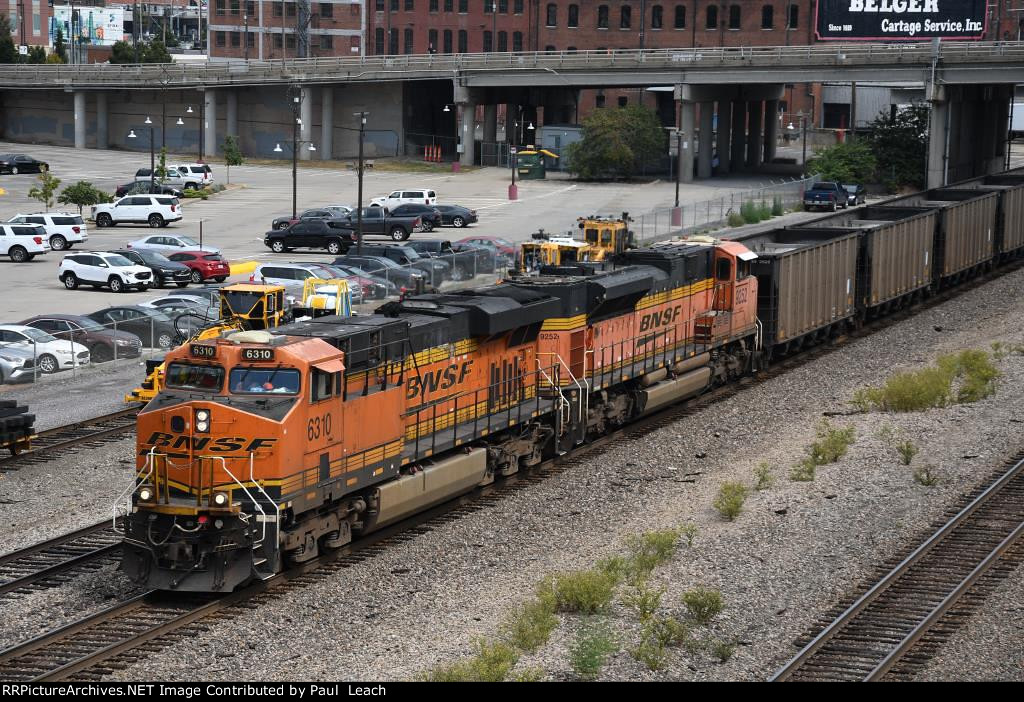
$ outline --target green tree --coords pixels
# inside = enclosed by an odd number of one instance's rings
[[[52,55],[56,55],[61,59],[60,63],[67,63],[68,58],[67,55],[67,49],[64,37],[62,32],[62,28],[58,27],[54,42],[54,51]]]
[[[13,40],[10,20],[7,15],[0,15],[0,64],[5,64],[20,63],[20,57],[18,53]]]
[[[80,215],[84,207],[111,201],[110,195],[98,189],[89,181],[80,181],[72,185],[67,186],[59,195],[58,200],[59,204],[68,204],[77,205]]]
[[[164,44],[158,40],[153,40],[144,47],[144,51],[141,52],[140,61],[147,63],[171,63],[171,57]]]
[[[167,177],[166,159],[167,155],[167,151],[166,147],[161,147],[158,161],[156,167],[154,176],[159,183],[163,184]]]
[[[172,28],[168,26],[166,20],[163,25],[162,40],[167,48],[175,48],[180,46],[180,42],[177,36],[173,32]]]
[[[892,190],[904,185],[920,188],[925,185],[927,160],[929,105],[918,103],[896,111],[895,115],[883,110],[869,125],[869,132],[865,137],[875,156],[878,166],[877,179]]]
[[[46,62],[47,55],[44,47],[40,46],[30,46],[28,52],[27,59],[27,63],[34,64],[42,64]]]
[[[232,135],[226,135],[222,148],[222,152],[224,156],[227,168],[227,183],[230,184],[230,166],[235,166],[242,165],[244,161],[243,156],[236,137]]]
[[[860,183],[873,182],[875,178],[877,161],[870,145],[864,139],[835,145],[816,151],[813,158],[808,161],[806,169],[808,173],[817,173],[823,180],[844,183]]]
[[[135,63],[135,51],[131,44],[127,41],[119,40],[112,45],[112,52],[108,62],[115,64],[128,64]]]
[[[50,64],[63,64],[67,62],[56,53],[51,53],[46,56],[46,60],[45,63]]]
[[[666,152],[666,135],[656,113],[650,109],[639,105],[618,109],[598,109],[583,121],[583,135],[581,140],[568,148],[569,170],[582,179],[629,178],[646,163]]]
[[[28,197],[35,199],[42,203],[48,211],[53,208],[54,202],[54,195],[61,182],[61,180],[53,176],[51,172],[47,171],[38,175],[39,186],[33,186],[28,193]]]

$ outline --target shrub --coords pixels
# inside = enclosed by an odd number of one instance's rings
[[[660,605],[661,598],[666,590],[660,588],[656,589],[651,588],[645,583],[640,583],[621,594],[620,601],[626,608],[635,611],[640,621],[645,622],[651,619]]]
[[[748,494],[749,490],[744,484],[737,482],[726,482],[721,485],[718,494],[713,503],[716,510],[724,516],[727,520],[732,521],[741,513],[744,502]]]
[[[743,202],[740,208],[741,215],[746,223],[751,224],[758,223],[761,219],[759,210],[753,201]]]
[[[804,458],[791,469],[789,476],[791,481],[804,482],[814,481],[816,474],[816,469],[817,465],[812,458]]]
[[[645,636],[637,647],[630,650],[630,654],[638,661],[644,664],[649,670],[654,671],[660,670],[664,665],[667,655],[665,646],[651,636]]]
[[[698,527],[694,524],[688,523],[680,527],[679,530],[681,536],[686,539],[688,547],[692,547],[695,538],[699,531]]]
[[[497,642],[489,643],[482,640],[477,642],[477,652],[475,656],[446,666],[437,667],[421,676],[419,680],[429,682],[501,682],[506,680],[511,670],[518,661],[519,655],[514,649],[506,644]]]
[[[582,627],[578,632],[574,643],[570,648],[570,661],[573,669],[577,676],[584,680],[593,680],[597,678],[608,656],[618,649],[617,643],[606,625],[602,623],[592,623]]]
[[[746,222],[742,214],[730,210],[727,216],[727,223],[729,227],[738,227],[743,226]]]
[[[948,406],[951,402],[968,403],[979,401],[995,392],[996,382],[1000,374],[992,364],[987,353],[979,350],[966,350],[959,353],[941,356],[934,365],[915,371],[897,373],[887,379],[883,386],[876,388],[863,388],[856,392],[852,403],[860,408],[872,407],[884,411],[907,412]],[[956,392],[952,389],[955,380],[957,384]]]
[[[617,583],[622,581],[628,574],[631,568],[631,564],[625,557],[619,556],[611,556],[598,561],[596,566],[599,571],[610,577]]]
[[[543,668],[537,667],[527,667],[520,671],[514,673],[508,682],[539,682],[545,677],[545,672]]]
[[[896,430],[890,424],[884,424],[878,431],[876,435],[878,439],[888,446],[893,446],[895,440],[897,436]]]
[[[765,221],[771,219],[772,215],[772,206],[767,203],[766,201],[762,200],[758,208],[758,216],[761,221]]]
[[[631,571],[634,576],[647,576],[654,568],[671,559],[677,549],[677,544],[680,534],[679,530],[675,529],[664,530],[648,532],[639,536],[631,535],[627,540],[627,546],[630,552],[629,558]]]
[[[695,622],[702,625],[706,624],[724,609],[724,601],[719,591],[701,586],[683,593],[682,600]]]
[[[812,460],[818,465],[824,465],[836,462],[845,455],[849,446],[855,441],[855,429],[851,426],[841,429],[833,427],[827,419],[822,421],[818,428],[817,433],[818,440],[811,444],[808,451]]]
[[[919,451],[917,447],[910,441],[908,440],[896,444],[895,448],[903,465],[910,465],[914,457]]]
[[[987,353],[980,350],[964,350],[956,358],[956,375],[961,381],[957,396],[957,403],[971,403],[976,402],[989,396],[995,392],[996,379],[1001,375],[992,364]]]
[[[770,464],[766,462],[761,462],[754,471],[754,475],[756,482],[754,488],[758,491],[762,491],[768,489],[773,483],[774,479],[772,473],[772,468]]]
[[[547,642],[551,633],[558,625],[558,619],[554,614],[554,609],[552,603],[538,598],[522,605],[511,614],[502,626],[502,633],[506,642],[523,651],[532,652],[536,650]]]
[[[589,570],[565,573],[556,576],[554,584],[557,611],[591,614],[600,612],[607,608],[613,597],[617,582],[615,578],[599,570]]]
[[[1001,342],[997,341],[991,343],[994,360],[1003,360],[1006,356],[1009,350],[1007,346]]]
[[[780,216],[785,213],[785,209],[783,203],[782,197],[776,194],[773,198],[771,214],[774,216]]]
[[[654,618],[646,625],[644,636],[651,636],[664,647],[679,646],[689,641],[690,631],[686,624],[673,617]]]
[[[914,470],[913,476],[916,482],[924,486],[930,487],[936,485],[940,479],[933,466],[925,465]]]
[[[712,643],[710,647],[713,654],[723,663],[727,662],[732,656],[736,648],[736,644],[718,640]]]

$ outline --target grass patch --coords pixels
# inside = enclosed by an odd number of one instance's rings
[[[542,599],[538,597],[522,605],[508,616],[501,629],[504,640],[511,645],[520,650],[528,652],[534,652],[547,642],[552,632],[557,628],[559,621],[554,612],[554,603],[550,598]]]
[[[667,657],[666,647],[656,639],[650,636],[645,636],[636,647],[629,651],[632,656],[638,661],[642,663],[651,671],[656,671],[663,668]]]
[[[729,481],[722,484],[718,494],[713,503],[714,508],[728,520],[732,521],[741,513],[745,500],[749,493],[749,488],[742,483]]]
[[[766,490],[770,488],[774,481],[772,466],[767,462],[761,462],[754,471],[755,484],[754,489],[758,491]]]
[[[893,446],[896,440],[898,434],[895,428],[888,424],[884,424],[878,431],[875,436],[887,446]]]
[[[798,462],[790,471],[789,476],[791,481],[798,482],[810,482],[815,480],[817,464],[810,458],[805,458]]]
[[[772,216],[780,216],[785,213],[785,209],[783,203],[782,197],[778,195],[774,195],[773,199],[771,212]]]
[[[688,523],[679,527],[680,536],[686,539],[687,545],[688,548],[692,548],[695,538],[699,531],[698,527],[694,524]]]
[[[629,551],[628,561],[629,565],[629,574],[634,581],[646,578],[655,568],[671,559],[678,547],[678,543],[681,533],[679,529],[668,529],[664,530],[647,532],[641,535],[632,535],[627,538],[626,544]]]
[[[934,467],[929,465],[925,465],[914,470],[913,475],[915,481],[924,486],[929,487],[936,485],[940,482],[940,478]]]
[[[555,606],[556,611],[590,614],[602,613],[613,599],[617,579],[602,570],[584,570],[565,573],[555,576],[553,584],[554,588]]]
[[[995,392],[999,371],[993,366],[988,353],[980,350],[965,350],[955,354],[950,354],[939,357],[934,365],[919,370],[898,373],[888,378],[881,387],[858,389],[851,403],[859,410],[866,411],[873,409],[896,412],[906,412],[945,407],[953,403],[972,403],[988,397]]]
[[[722,663],[726,663],[732,656],[737,648],[735,643],[717,640],[710,644],[710,652]]]
[[[683,593],[682,600],[694,621],[699,624],[705,625],[721,612],[724,607],[724,599],[719,591],[701,586]]]
[[[570,662],[574,672],[581,680],[595,680],[599,675],[609,655],[615,653],[618,649],[618,644],[606,624],[602,622],[591,622],[583,626],[577,633],[576,639],[570,649]]]
[[[739,213],[732,211],[728,212],[727,220],[728,226],[733,227],[738,227],[743,226],[746,222],[743,216]]]
[[[620,601],[623,606],[635,612],[642,623],[650,620],[658,608],[665,590],[660,588],[656,589],[650,587],[645,583],[640,583],[625,592],[620,597]]]
[[[842,429],[833,427],[826,418],[820,424],[817,431],[817,440],[808,447],[808,453],[816,465],[824,465],[834,463],[845,455],[850,445],[854,442],[856,433],[854,426],[848,426]]]
[[[437,667],[420,676],[419,681],[426,682],[504,682],[519,659],[519,653],[512,647],[502,642],[487,642],[482,640],[477,642],[477,653],[471,658],[461,660],[449,665]]]
[[[896,444],[895,448],[903,465],[909,465],[920,450],[911,441],[906,440]]]
[[[644,635],[652,637],[664,647],[682,646],[690,640],[690,631],[687,625],[673,617],[665,617],[652,619],[645,627]]]

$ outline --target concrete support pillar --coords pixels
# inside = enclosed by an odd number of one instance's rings
[[[779,100],[767,100],[765,103],[765,108],[764,117],[765,121],[764,140],[764,161],[769,164],[775,157],[778,138],[779,114],[778,108],[779,104]]]
[[[717,123],[718,127],[717,144],[717,152],[719,164],[715,174],[724,175],[730,174],[730,161],[732,130],[732,103],[727,100],[717,102]]]
[[[701,102],[700,107],[700,125],[698,137],[695,141],[699,146],[698,159],[698,177],[702,179],[712,177],[712,153],[714,149],[714,104],[710,102]]]
[[[76,149],[82,149],[86,148],[87,119],[86,104],[86,93],[83,91],[75,91],[73,95],[74,106],[73,110],[74,128],[74,145]]]
[[[459,164],[470,166],[475,162],[475,117],[477,100],[471,90],[463,86],[456,84],[453,91],[453,96],[457,111],[457,131],[456,136],[459,150]]]
[[[226,125],[225,134],[239,137],[238,124],[238,112],[237,91],[229,88],[226,92]]]
[[[482,140],[486,143],[493,143],[497,141],[497,104],[488,104],[484,106],[484,116]]]
[[[107,97],[106,93],[100,90],[96,94],[96,149],[107,149],[109,140],[108,133],[109,124]]]
[[[204,134],[204,154],[208,156],[215,156],[218,152],[217,131],[217,94],[215,90],[209,89],[203,90],[204,108],[204,122],[203,126]]]
[[[301,123],[299,131],[300,136],[299,155],[299,160],[310,160],[314,152],[310,151],[309,147],[312,143],[312,133],[313,121],[312,119],[314,95],[312,87],[304,87],[301,89],[300,108],[300,115]]]
[[[762,163],[763,152],[762,119],[763,102],[759,100],[751,100],[748,104],[748,126],[747,143],[746,166],[757,169]]]
[[[678,164],[680,181],[686,183],[692,182],[694,178],[694,168],[695,106],[695,102],[683,100],[679,102],[679,128],[683,134]]]
[[[738,172],[743,170],[745,163],[747,104],[744,100],[733,100],[732,106],[731,146],[730,151],[730,171]]]
[[[931,107],[931,113],[929,125],[929,136],[927,170],[927,185],[929,189],[940,187],[945,184],[945,164],[947,144],[947,126],[949,118],[949,103],[945,98],[944,90],[936,85]]]
[[[325,86],[321,88],[321,131],[320,144],[318,148],[321,160],[331,160],[333,157],[333,130],[334,126],[333,113],[334,104],[333,91],[333,87],[329,86]]]

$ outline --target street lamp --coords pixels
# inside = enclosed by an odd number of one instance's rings
[[[292,216],[294,220],[297,216],[297,169],[298,151],[302,144],[308,144],[307,149],[312,152],[316,151],[314,144],[299,139],[299,128],[302,123],[299,114],[301,95],[297,86],[290,86],[288,90],[293,99],[293,128],[292,153]],[[273,151],[277,153],[282,153],[281,143],[277,143]]]
[[[205,131],[205,95],[200,104],[199,129],[198,152],[199,150],[197,162],[202,163],[203,161],[204,141]],[[188,104],[186,111],[187,114],[194,114],[192,106]]]
[[[145,125],[149,125],[150,137],[149,144],[150,142],[151,169],[150,167],[150,193],[154,192],[155,188],[155,167],[154,134],[153,123],[150,117],[146,116]],[[133,129],[129,131],[128,138],[133,139],[138,138]]]
[[[362,255],[362,250],[363,233],[362,226],[363,198],[364,147],[364,140],[366,120],[369,112],[365,111],[352,113],[360,119],[358,161],[358,167],[357,176],[358,180],[357,199],[357,255]]]

